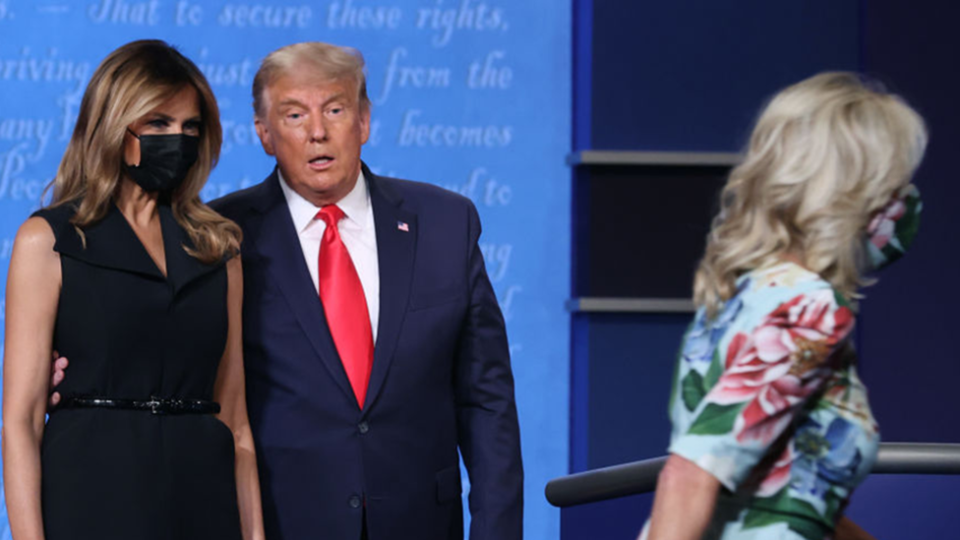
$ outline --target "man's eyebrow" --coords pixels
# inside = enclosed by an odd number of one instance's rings
[[[302,107],[307,108],[307,105],[301,101],[295,98],[285,98],[278,103],[278,106],[282,106],[293,105]],[[332,102],[346,99],[346,93],[338,93],[326,99],[321,105],[327,105]]]
[[[278,104],[279,107],[293,105],[302,107],[306,108],[306,105],[301,101],[294,98],[288,98],[281,100]]]
[[[323,102],[323,105],[326,105],[332,102],[345,99],[345,93],[341,92],[332,96]]]

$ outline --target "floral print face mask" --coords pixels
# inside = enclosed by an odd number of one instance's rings
[[[916,187],[911,184],[903,188],[890,203],[876,214],[867,228],[866,249],[868,256],[869,270],[878,270],[901,258],[916,236],[919,225],[919,215],[922,209],[922,204],[919,192]]]

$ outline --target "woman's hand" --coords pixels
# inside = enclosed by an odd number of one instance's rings
[[[48,407],[51,411],[58,405],[61,399],[60,393],[55,390],[58,385],[63,382],[69,362],[66,357],[61,357],[57,351],[53,351],[52,355],[53,361],[51,365],[50,380],[50,387],[52,391],[48,401]]]

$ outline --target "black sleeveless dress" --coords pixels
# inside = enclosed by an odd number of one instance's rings
[[[75,210],[67,205],[34,213],[48,221],[54,232],[62,268],[62,282],[53,347],[71,362],[59,390],[65,399],[71,396],[142,400],[153,398],[212,400],[214,383],[227,338],[227,278],[225,264],[205,265],[185,252],[182,245],[191,245],[188,235],[177,224],[169,207],[161,206],[160,215],[169,278],[163,276],[119,210],[113,204],[106,218],[85,229],[86,247],[69,221]],[[149,411],[94,408],[62,408],[51,413],[42,439],[42,510],[47,540],[237,540],[241,538],[235,481],[233,436],[226,426],[210,414],[154,414]]]

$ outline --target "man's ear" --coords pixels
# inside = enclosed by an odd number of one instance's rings
[[[370,134],[370,124],[371,116],[370,105],[361,108],[360,122],[361,126],[361,145],[366,144],[369,138]]]
[[[271,156],[275,156],[275,151],[272,139],[272,136],[269,129],[263,121],[256,115],[254,121],[256,131],[264,151]]]

